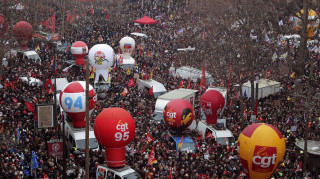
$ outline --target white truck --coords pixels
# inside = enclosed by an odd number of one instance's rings
[[[155,106],[155,110],[153,114],[153,119],[157,121],[161,121],[163,118],[163,111],[165,107],[171,100],[178,99],[184,99],[188,101],[192,104],[193,107],[195,107],[195,100],[198,94],[198,90],[194,90],[181,88],[180,89],[176,89],[166,93],[160,96],[158,96]]]
[[[142,91],[149,91],[153,86],[153,94],[155,98],[156,98],[161,95],[165,94],[167,91],[163,84],[159,82],[152,79],[146,80],[144,80],[140,79],[139,82],[139,86]]]
[[[197,125],[195,119],[189,127],[190,130],[195,130],[199,131],[202,136],[203,139],[207,138],[205,137],[210,137],[214,138],[217,142],[218,144],[223,145],[234,145],[235,141],[234,137],[231,131],[226,128],[226,119],[218,119],[217,124],[218,125],[210,125],[205,122],[205,120],[200,120]],[[211,133],[211,137],[210,135]]]
[[[98,165],[96,172],[96,179],[106,179],[110,178],[121,179],[137,179],[142,177],[134,170],[128,166],[126,166],[119,168],[111,168],[109,167],[105,164],[101,165]]]
[[[65,123],[65,134],[68,141],[68,146],[70,150],[75,149],[80,150],[78,151],[83,152],[85,148],[85,128],[74,128],[71,121],[66,120]],[[90,125],[89,128],[89,149],[93,150],[94,151],[98,151],[99,149],[99,145],[97,140],[95,136],[93,128]]]
[[[195,83],[198,79],[200,80],[202,75],[202,71],[201,69],[197,69],[189,66],[184,66],[176,68],[172,67],[171,66],[169,70],[173,76],[179,76],[185,79],[190,79],[194,81]],[[214,81],[211,75],[207,72],[205,72],[206,79],[206,83],[208,84],[212,84]]]

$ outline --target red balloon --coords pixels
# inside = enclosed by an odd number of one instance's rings
[[[206,122],[209,124],[216,124],[217,122],[217,118],[220,114],[225,104],[225,100],[223,96],[219,91],[213,90],[209,90],[201,96],[200,104],[202,110],[206,116]]]
[[[29,23],[24,21],[20,21],[14,26],[13,31],[13,32],[16,37],[21,49],[25,50],[27,48],[29,41],[32,37],[33,33],[33,29],[32,27]]]
[[[2,31],[4,34],[8,29],[8,22],[6,18],[1,14],[0,15],[0,36],[2,35]]]
[[[168,103],[164,109],[163,114],[164,119],[167,125],[169,125],[172,130],[177,130],[181,131],[186,129],[186,128],[190,126],[194,118],[194,111],[193,107],[190,102],[184,99],[174,99]]]
[[[132,140],[135,134],[135,124],[134,120],[130,114],[125,110],[121,108],[109,108],[102,111],[96,118],[94,125],[94,131],[96,138],[100,144],[104,146],[105,148],[107,163],[110,167],[121,167],[126,164],[125,157],[125,146],[129,144]]]
[[[71,53],[75,56],[76,60],[76,65],[84,65],[84,58],[88,53],[88,48],[87,44],[81,41],[77,41],[73,43],[71,47]]]

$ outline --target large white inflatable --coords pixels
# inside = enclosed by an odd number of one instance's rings
[[[114,50],[109,45],[105,44],[97,44],[92,47],[89,52],[89,58],[91,66],[93,66],[96,70],[96,74],[95,83],[97,83],[100,75],[102,75],[104,79],[104,81],[107,81],[108,77],[108,67],[109,69],[112,65],[114,60]]]
[[[124,60],[126,59],[130,59],[132,58],[131,55],[133,51],[135,48],[135,40],[132,38],[128,36],[126,36],[121,39],[119,43],[120,43],[120,47],[123,54],[123,58]]]

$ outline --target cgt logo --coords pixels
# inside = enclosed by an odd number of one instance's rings
[[[201,101],[202,105],[201,107],[203,112],[207,115],[212,115],[213,114],[212,111],[211,106],[211,102],[205,101],[203,100]]]
[[[124,132],[124,131],[128,130],[128,124],[126,123],[121,123],[121,120],[120,120],[117,125],[116,128],[116,129],[121,131]]]
[[[274,165],[276,164],[277,152],[276,147],[259,146],[255,146],[255,148],[252,160],[252,170],[256,172],[263,173],[267,173],[273,171]]]
[[[171,107],[167,112],[166,115],[169,119],[173,119],[176,118],[176,112],[173,112]]]

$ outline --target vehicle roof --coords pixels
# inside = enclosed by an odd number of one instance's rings
[[[179,88],[181,89],[176,89],[162,95],[157,98],[160,99],[170,99],[168,100],[177,99],[181,99],[192,94],[196,93],[197,91],[198,90],[193,90],[185,89]]]
[[[73,132],[75,140],[85,139],[85,130],[87,129],[83,128],[74,128],[72,124],[68,122],[66,122],[66,125],[70,126],[69,127]],[[94,130],[93,129],[90,125],[89,127],[89,138],[95,138]]]
[[[198,69],[188,66],[181,66],[183,67],[178,67],[177,70],[180,70],[188,72],[199,75],[202,75],[202,70]],[[211,73],[210,75],[207,71],[205,72],[206,78],[208,77],[211,77]]]
[[[148,80],[141,80],[140,78],[140,83],[143,83],[151,87],[153,86],[153,92],[162,92],[167,91],[163,84],[159,82],[152,79]]]
[[[56,86],[57,89],[55,90],[59,91],[63,90],[67,84],[69,84],[68,80],[66,79],[68,78],[56,78],[57,88]],[[51,80],[54,85],[54,79]]]
[[[33,55],[38,54],[34,51],[25,51],[24,54],[27,55]]]
[[[257,87],[262,88],[270,86],[279,85],[280,87],[280,82],[275,81],[266,79],[259,79],[259,86]],[[244,83],[243,86],[250,87],[251,87],[251,84],[249,80],[248,82]]]
[[[127,165],[123,167],[119,168],[111,168],[107,165],[105,164],[103,164],[98,166],[105,168],[114,172],[116,172],[120,175],[122,176],[132,173],[137,172],[131,168],[129,167],[131,166],[127,166]]]
[[[31,77],[30,77],[29,81],[31,82],[29,83],[36,82],[41,82],[41,80]],[[28,77],[21,77],[19,78],[23,81],[28,81]]]

